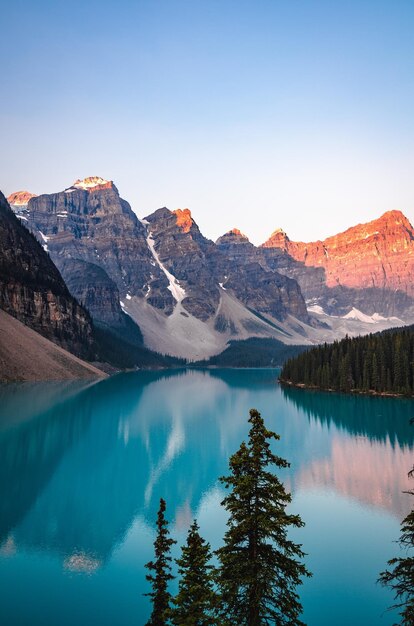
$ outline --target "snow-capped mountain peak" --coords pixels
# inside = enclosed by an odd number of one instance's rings
[[[96,188],[111,187],[113,182],[106,180],[101,177],[97,176],[92,176],[82,179],[77,179],[70,188],[81,189],[88,191]]]

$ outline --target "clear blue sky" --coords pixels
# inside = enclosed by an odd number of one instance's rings
[[[183,0],[91,1],[2,0],[2,34],[0,40],[2,97],[0,104],[0,124],[3,143],[0,160],[1,187],[5,194],[22,189],[44,194],[61,190],[78,178],[96,174],[114,180],[122,194],[141,217],[161,206],[190,208],[204,233],[213,239],[236,225],[259,244],[277,227],[282,226],[292,239],[311,240],[332,234],[355,223],[372,219],[386,210],[398,208],[414,221],[414,1],[408,0],[307,1],[303,0]]]

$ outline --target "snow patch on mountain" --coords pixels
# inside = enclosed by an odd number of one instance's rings
[[[124,311],[130,315],[139,325],[143,335],[145,345],[155,351],[194,360],[207,358],[224,350],[228,344],[229,340],[239,340],[246,339],[252,336],[269,338],[273,337],[289,344],[306,344],[311,345],[315,342],[307,338],[306,334],[305,325],[300,325],[297,319],[290,316],[283,322],[271,319],[267,320],[264,316],[258,317],[227,291],[222,291],[220,302],[216,315],[204,322],[188,313],[180,302],[176,305],[172,314],[167,316],[153,307],[144,299],[134,296],[128,301],[124,303]],[[218,319],[222,321],[228,321],[227,328],[221,332],[217,330],[216,325]],[[306,326],[309,331],[315,330]]]
[[[162,263],[159,258],[158,254],[155,249],[155,243],[151,233],[147,238],[147,243],[155,261],[166,276],[169,282],[168,288],[176,301],[179,303],[186,297],[186,293],[177,280],[166,268]]]
[[[367,323],[371,324],[375,324],[376,323],[371,315],[370,317],[354,307],[345,315],[341,317],[343,317],[343,319],[349,319],[356,320]]]
[[[319,305],[313,305],[307,307],[308,312],[317,314],[318,315],[326,315],[326,314],[323,308]]]
[[[399,326],[407,324],[404,321],[397,317],[384,317],[376,313],[369,315],[364,313],[355,307],[354,307],[346,314],[342,316],[337,316],[331,315],[324,310],[323,307],[317,304],[311,304],[307,306],[308,313],[315,314],[318,316],[325,316],[326,320],[323,321],[336,320],[346,320],[350,322],[359,322],[371,325],[379,324],[386,327]]]
[[[80,180],[79,178],[71,187],[77,189],[89,190],[95,187],[103,185],[107,185],[111,182],[98,176],[93,176]]]
[[[343,319],[355,320],[370,324],[377,324],[381,322],[392,322],[396,325],[403,325],[404,323],[402,320],[396,317],[384,317],[376,313],[371,316],[365,314],[359,310],[353,307],[347,314],[343,316]]]

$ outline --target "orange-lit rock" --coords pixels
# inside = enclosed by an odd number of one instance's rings
[[[176,222],[178,227],[185,233],[189,232],[193,224],[193,220],[191,215],[191,211],[187,208],[183,210],[179,209],[173,211],[176,217]]]
[[[113,188],[113,181],[108,181],[98,176],[92,176],[81,180],[79,178],[72,186],[72,188],[81,189],[88,191],[100,189]]]
[[[7,199],[10,205],[17,207],[26,206],[31,198],[36,197],[36,195],[31,193],[27,191],[18,191],[9,195]]]
[[[350,228],[344,232],[321,241],[309,243],[292,242],[283,230],[277,229],[261,247],[266,248],[280,248],[292,257],[308,266],[324,268],[326,277],[326,285],[331,288],[340,285],[352,288],[362,288],[399,289],[411,296],[414,295],[414,230],[411,224],[401,211],[389,211],[376,220]]]
[[[233,228],[217,239],[216,244],[221,245],[241,243],[248,243],[253,249],[253,245],[249,241],[248,237],[241,232],[238,228]]]

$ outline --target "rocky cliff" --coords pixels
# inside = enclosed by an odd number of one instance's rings
[[[7,200],[11,206],[15,208],[19,208],[23,207],[26,208],[28,203],[31,198],[36,197],[35,194],[31,193],[27,191],[19,191],[13,193],[9,196],[8,196]]]
[[[112,328],[126,328],[124,310],[139,324],[149,322],[145,340],[155,349],[168,352],[169,348],[157,342],[154,346],[148,334],[155,333],[151,320],[158,320],[167,334],[167,318],[178,315],[182,327],[208,323],[212,334],[222,333],[221,341],[225,341],[225,336],[239,332],[230,312],[223,313],[222,301],[233,297],[240,305],[236,318],[253,315],[250,310],[282,321],[292,316],[308,321],[306,307],[297,283],[262,264],[255,258],[233,252],[224,242],[215,244],[203,236],[188,209],[172,211],[163,207],[140,221],[126,201],[121,198],[113,182],[96,176],[77,181],[64,191],[29,198],[26,210],[17,212],[48,252],[62,274],[72,294],[87,307],[96,322]],[[242,323],[242,334],[269,331],[268,323],[256,319]],[[255,248],[248,242],[248,248]]]
[[[306,244],[291,242],[283,230],[276,231],[267,243],[257,248],[236,228],[213,242],[204,237],[188,209],[170,210],[164,207],[140,220],[121,196],[113,182],[96,176],[77,181],[64,191],[27,198],[22,196],[20,209],[16,206],[19,217],[31,230],[59,268],[73,295],[88,308],[97,323],[113,330],[127,342],[134,333],[136,346],[142,342],[139,326],[146,346],[158,352],[197,359],[216,354],[232,339],[242,340],[251,337],[273,337],[289,344],[328,341],[344,335],[372,331],[370,324],[380,322],[383,328],[402,321],[380,317],[400,315],[413,305],[410,283],[411,267],[412,228],[402,214],[393,212],[368,225],[361,226],[321,242]],[[334,318],[322,319],[318,313],[321,309]]]
[[[120,298],[118,289],[114,281],[110,279],[104,269],[95,264],[86,262],[79,259],[65,258],[59,260],[59,268],[62,275],[70,292],[88,311],[96,322],[113,327],[122,328],[125,324],[125,315],[122,310],[120,303]]]
[[[89,356],[93,344],[91,320],[87,313],[70,294],[59,272],[47,254],[35,238],[12,212],[4,196],[0,193],[0,307],[5,311],[36,331],[71,351],[82,356]]]
[[[353,306],[363,307],[367,313],[373,313],[400,314],[413,304],[414,288],[414,230],[408,219],[399,211],[389,211],[376,220],[350,228],[344,232],[321,241],[309,243],[294,242],[280,229],[276,230],[262,246],[263,253],[269,265],[280,271],[297,279],[307,299],[322,298],[329,308],[329,299],[336,300],[337,308]]]
[[[292,315],[304,321],[308,319],[305,303],[297,283],[260,263],[260,256],[254,246],[236,229],[220,238],[215,244],[202,235],[189,210],[181,211],[171,211],[164,208],[147,217],[149,233],[153,241],[154,250],[163,266],[178,282],[181,291],[177,298],[187,312],[204,321],[216,314],[223,290],[228,291],[247,307],[268,315],[283,321],[288,315]]]
[[[148,299],[152,306],[168,310],[172,305],[172,296],[167,290],[168,280],[155,263],[146,241],[146,228],[139,220],[127,202],[121,198],[114,184],[98,177],[91,177],[75,183],[62,192],[34,197],[29,202],[25,216],[29,227],[42,243],[62,273],[71,291],[90,311],[96,322],[119,328],[125,327],[126,323],[120,302],[134,294],[143,298],[151,281],[152,292]]]
[[[148,229],[148,243],[158,266],[162,268],[169,284],[167,288],[172,296],[171,306],[180,301],[184,310],[198,319],[205,321],[215,314],[220,300],[219,286],[211,266],[210,260],[215,251],[214,244],[202,235],[189,210],[181,211],[171,211],[165,207],[144,218]],[[149,294],[153,287],[149,282]]]
[[[232,289],[238,298],[250,308],[282,320],[289,314],[305,322],[309,321],[306,305],[297,281],[282,274],[276,268],[269,265],[259,250],[237,229],[233,229],[218,239],[216,243],[217,247],[224,257],[224,269],[223,286],[227,289]]]
[[[146,243],[146,234],[145,229],[127,202],[120,197],[117,189],[113,183],[96,177],[91,177],[75,183],[63,192],[42,195],[32,198],[29,202],[30,226],[39,232],[53,259],[58,263],[65,258],[79,259],[102,267],[115,283],[122,298],[129,292],[144,294],[148,275],[152,270],[152,257]]]

